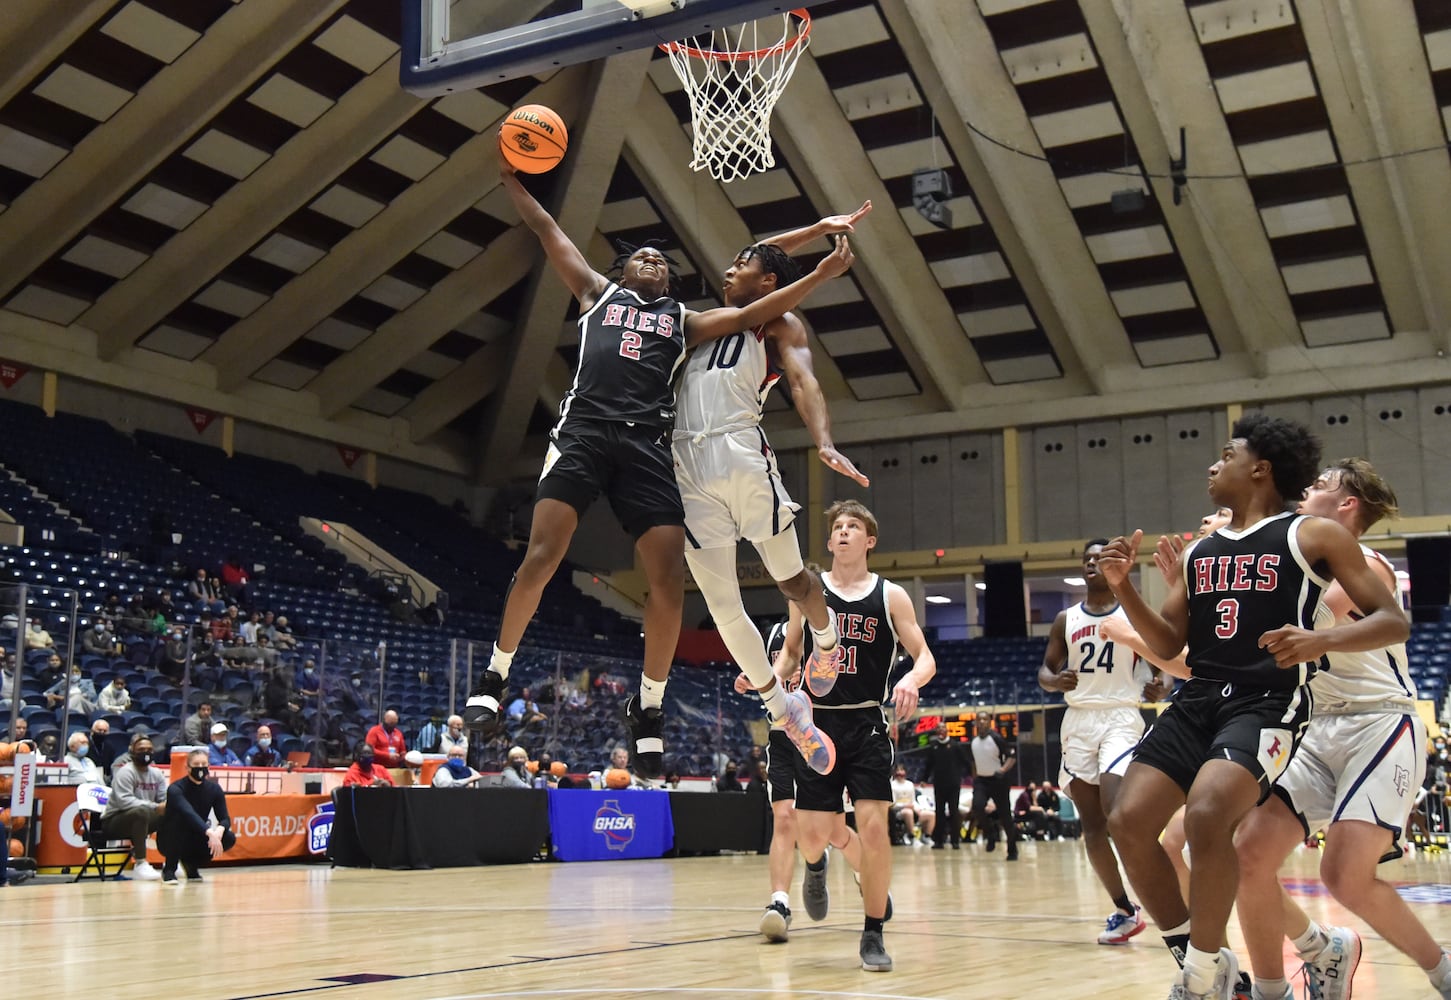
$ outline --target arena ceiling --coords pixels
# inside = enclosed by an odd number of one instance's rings
[[[568,384],[574,349],[570,300],[497,185],[495,130],[507,107],[531,101],[556,107],[571,125],[570,157],[530,186],[595,262],[610,260],[612,240],[672,232],[693,306],[713,304],[724,265],[749,241],[872,200],[876,209],[855,237],[858,265],[804,308],[840,442],[848,442],[1449,381],[1451,337],[1451,157],[1451,5],[1438,0],[839,0],[815,4],[813,41],[775,114],[776,169],[724,186],[689,170],[689,108],[666,61],[648,51],[425,101],[399,90],[399,0],[66,0],[6,0],[0,42],[0,357],[496,481],[533,467],[550,414]],[[945,168],[953,186],[951,229],[933,226],[912,207],[912,170]],[[505,28],[560,8],[540,0],[498,0],[479,7],[482,28]],[[778,416],[777,447],[808,444],[793,415]],[[1188,139],[1183,185],[1172,178],[1181,128]]]

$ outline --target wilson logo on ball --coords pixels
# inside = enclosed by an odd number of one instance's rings
[[[526,110],[518,110],[511,116],[512,120],[528,122],[553,135],[555,131],[554,125],[544,118]]]

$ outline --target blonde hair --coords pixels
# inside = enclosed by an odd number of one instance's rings
[[[1359,500],[1359,518],[1362,531],[1381,520],[1400,516],[1396,494],[1369,462],[1361,458],[1342,458],[1332,464],[1324,471],[1337,473],[1338,477],[1338,487]]]
[[[868,536],[874,538],[878,537],[878,523],[871,511],[861,502],[849,499],[836,501],[826,509],[825,514],[828,525],[834,524],[838,518],[845,516],[855,518],[861,521],[865,526]]]

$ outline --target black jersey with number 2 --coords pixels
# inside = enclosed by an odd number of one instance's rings
[[[630,290],[612,282],[594,305],[579,318],[579,361],[573,384],[560,405],[559,430],[575,419],[623,421],[663,427],[672,425],[675,418],[675,399],[672,381],[685,353],[684,321],[685,307],[668,295],[649,301]]]
[[[812,697],[813,702],[826,707],[869,706],[885,703],[890,693],[890,676],[895,664],[898,641],[888,608],[885,578],[873,573],[870,590],[858,600],[847,600],[824,579],[826,604],[836,618],[839,636],[844,652],[844,660],[833,689],[823,698]]]
[[[1309,629],[1314,627],[1314,612],[1329,582],[1306,562],[1296,537],[1304,517],[1286,513],[1264,519],[1238,533],[1224,528],[1195,543],[1185,552],[1184,565],[1189,598],[1188,663],[1195,677],[1276,690],[1291,689],[1307,682],[1318,666],[1312,663],[1285,669],[1277,667],[1273,654],[1259,646],[1262,634],[1289,625]]]

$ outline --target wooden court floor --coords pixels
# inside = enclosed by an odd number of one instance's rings
[[[1094,943],[1108,908],[1077,841],[1029,844],[1016,864],[971,845],[958,852],[895,847],[893,886],[896,914],[885,935],[895,972],[864,973],[856,958],[862,906],[848,870],[836,864],[829,874],[831,912],[814,925],[800,906],[800,863],[792,893],[795,919],[788,944],[766,944],[754,930],[767,895],[766,858],[752,855],[654,861],[530,865],[414,872],[332,869],[322,865],[210,869],[200,884],[118,883],[36,884],[0,889],[4,990],[11,996],[138,998],[294,998],[327,1000],[468,997],[918,998],[1160,998],[1168,993],[1173,965],[1152,927],[1127,947],[1107,948]],[[1451,941],[1451,854],[1420,854],[1386,867],[1387,875],[1417,897],[1413,906],[1440,940]],[[1434,997],[1421,971],[1362,927],[1367,949],[1353,992],[1357,999]],[[1314,915],[1335,922],[1347,919],[1315,880],[1318,852],[1298,850],[1286,872]]]

